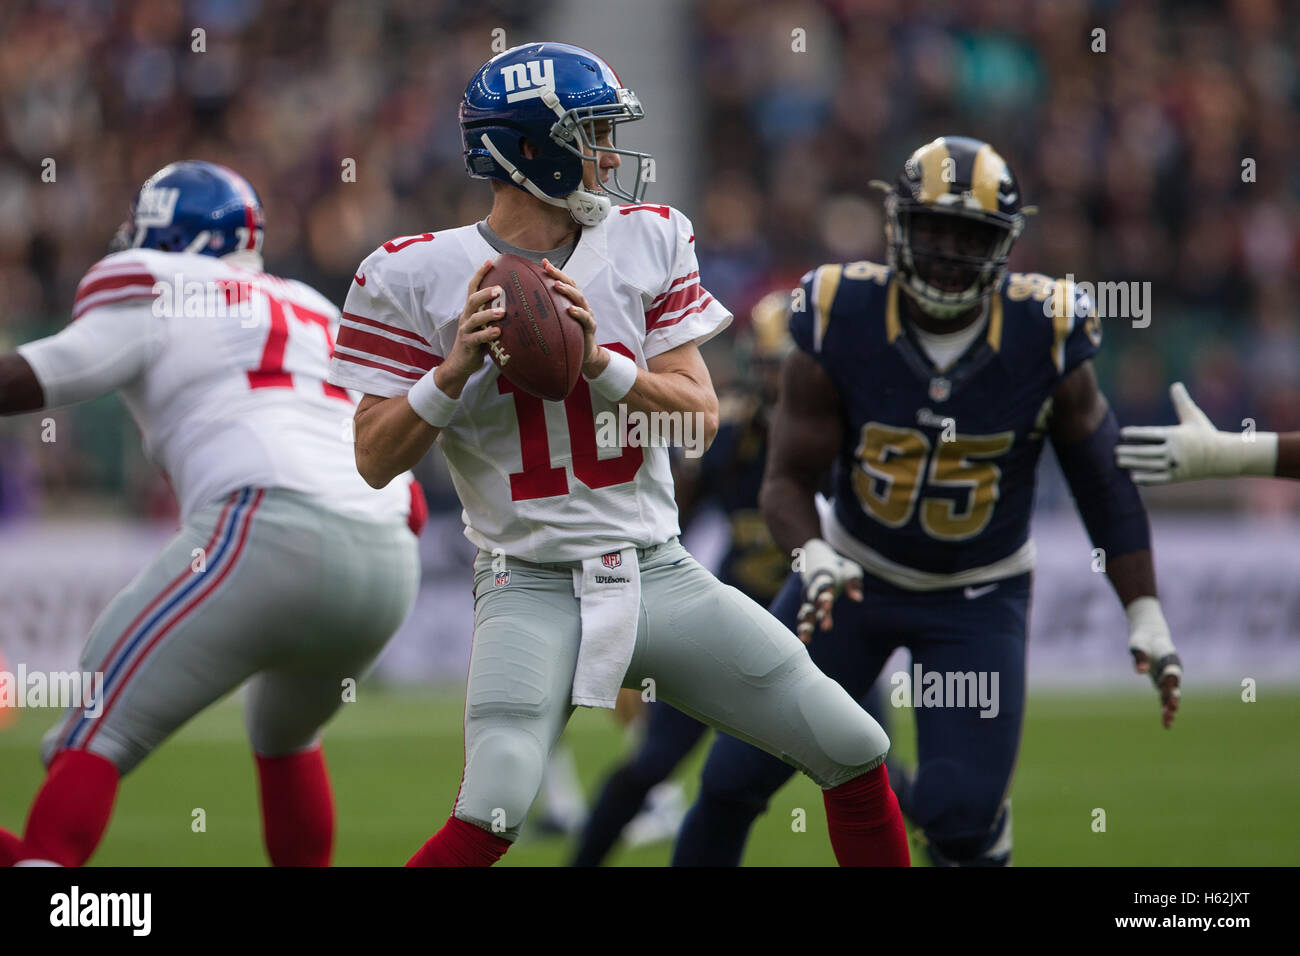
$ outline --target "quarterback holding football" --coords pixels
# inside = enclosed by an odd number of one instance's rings
[[[376,488],[412,466],[438,442],[462,502],[466,536],[480,548],[474,572],[475,626],[464,713],[465,765],[460,789],[448,822],[413,855],[410,865],[491,865],[512,845],[538,792],[546,757],[576,706],[613,707],[620,687],[643,689],[684,712],[781,756],[823,788],[833,848],[841,864],[905,865],[909,859],[902,820],[883,765],[890,741],[880,727],[841,687],[814,667],[802,642],[757,604],[711,575],[681,547],[667,447],[651,444],[598,445],[594,422],[623,404],[633,412],[702,414],[709,437],[718,429],[718,400],[698,346],[727,327],[732,314],[701,285],[691,222],[674,208],[644,203],[646,154],[615,146],[615,128],[645,115],[637,98],[599,56],[561,43],[533,43],[505,51],[477,70],[459,108],[468,171],[492,182],[492,213],[481,223],[392,240],[361,263],[346,301],[330,381],[366,392],[356,415],[356,468]],[[542,362],[519,351],[526,336],[487,363],[488,345],[509,339],[501,320],[533,322],[538,355],[557,350],[549,298],[583,330],[580,371],[567,395],[542,397],[518,385]],[[533,261],[542,269],[551,294],[522,279],[515,289],[483,280],[505,254]],[[630,187],[618,181],[624,160],[636,165]]]

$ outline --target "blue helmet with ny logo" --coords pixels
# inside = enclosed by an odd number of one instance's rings
[[[468,171],[474,178],[492,178],[514,185],[548,204],[568,208],[576,221],[584,225],[596,225],[609,213],[611,196],[631,203],[641,202],[645,192],[650,154],[614,146],[616,125],[644,118],[644,112],[634,92],[625,88],[608,63],[589,51],[564,43],[539,42],[517,46],[496,56],[479,69],[467,87],[459,112]],[[620,182],[618,169],[612,170],[608,181],[600,184],[599,159],[606,153],[630,159],[636,168],[630,189]],[[610,123],[609,145],[599,145],[597,124]],[[585,163],[596,167],[595,186],[584,185]],[[525,141],[532,145],[531,156],[525,150]]]
[[[132,203],[127,221],[120,228],[113,242],[113,250],[144,248],[173,252],[185,252],[221,257],[240,252],[261,256],[264,223],[262,205],[256,192],[248,181],[232,170],[219,164],[201,161],[180,161],[168,165],[154,174],[143,184]]]

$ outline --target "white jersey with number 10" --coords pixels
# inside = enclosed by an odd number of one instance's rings
[[[582,380],[564,402],[546,402],[518,390],[487,360],[463,390],[460,406],[439,439],[463,507],[467,537],[481,548],[536,562],[580,560],[624,547],[660,544],[679,532],[667,447],[601,447],[596,422],[618,409]],[[330,381],[382,397],[404,395],[453,346],[471,275],[496,252],[472,225],[443,232],[403,237],[384,244],[360,265],[346,300]],[[691,223],[669,206],[644,204],[616,207],[601,225],[585,228],[563,269],[585,293],[597,320],[597,342],[631,358],[643,369],[652,358],[686,343],[703,341],[727,327],[732,315],[700,285]]]

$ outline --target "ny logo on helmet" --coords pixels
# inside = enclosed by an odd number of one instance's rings
[[[502,67],[502,73],[507,93],[507,102],[512,103],[525,99],[539,97],[545,89],[554,89],[554,62],[551,58],[543,60],[530,60],[523,63],[510,64]]]
[[[172,225],[176,206],[180,196],[181,189],[170,187],[149,187],[141,189],[137,200],[135,214],[137,224],[144,227],[167,227]]]

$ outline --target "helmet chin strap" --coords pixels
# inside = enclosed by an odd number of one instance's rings
[[[607,217],[611,207],[610,198],[598,195],[580,187],[562,198],[548,196],[502,154],[485,132],[481,137],[481,142],[490,154],[507,173],[513,182],[544,203],[561,208],[567,208],[575,221],[584,226],[596,226]]]

